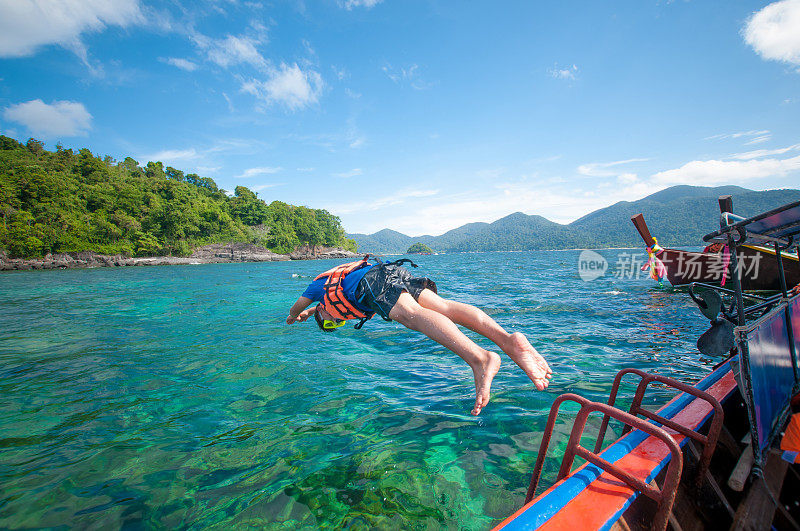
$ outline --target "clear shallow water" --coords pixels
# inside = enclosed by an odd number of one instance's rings
[[[435,279],[442,295],[480,306],[506,328],[524,332],[556,371],[548,391],[540,393],[507,357],[494,381],[492,400],[478,419],[468,416],[475,396],[469,367],[443,347],[396,324],[372,320],[360,332],[349,328],[323,335],[312,322],[290,327],[283,324],[288,308],[316,273],[342,261],[320,261],[4,273],[0,282],[0,528],[305,527],[440,527],[487,529],[515,511],[523,501],[550,404],[557,395],[573,391],[594,400],[606,400],[615,372],[629,366],[696,382],[717,360],[702,359],[693,344],[708,325],[685,294],[661,288],[648,279],[580,281],[577,274],[577,251],[425,256],[415,273]],[[654,387],[649,404],[664,403],[672,394]],[[566,434],[572,417],[563,414],[555,431]],[[546,482],[553,481],[559,462],[548,461]],[[612,264],[620,251],[602,251]],[[559,457],[565,441],[553,440]],[[494,345],[470,333],[487,349]]]

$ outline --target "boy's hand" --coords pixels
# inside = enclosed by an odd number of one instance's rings
[[[307,309],[303,311],[297,316],[288,315],[286,320],[286,324],[290,325],[299,322],[304,322],[315,312],[315,308],[310,308],[312,309]]]
[[[297,320],[299,322],[303,322],[307,320],[311,315],[315,313],[315,308],[311,308],[303,311],[298,315]]]

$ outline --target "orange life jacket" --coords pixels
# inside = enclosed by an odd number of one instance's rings
[[[368,266],[368,259],[370,255],[368,253],[362,260],[340,265],[318,275],[314,280],[317,280],[323,277],[327,277],[324,287],[324,295],[322,305],[323,309],[336,319],[346,320],[351,319],[361,319],[371,317],[372,313],[368,315],[363,312],[356,307],[345,297],[342,282],[347,274]]]
[[[792,452],[796,453],[794,461],[796,463],[800,462],[800,413],[792,415],[780,444],[780,449],[788,452]]]

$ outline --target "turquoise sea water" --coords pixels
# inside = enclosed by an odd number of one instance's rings
[[[311,321],[290,327],[283,324],[288,308],[316,273],[343,261],[288,262],[3,273],[0,277],[0,528],[142,528],[347,527],[488,529],[516,510],[523,500],[550,404],[559,393],[575,392],[596,400],[606,399],[615,371],[630,366],[695,382],[718,360],[703,359],[693,344],[708,325],[685,295],[643,279],[581,281],[577,274],[577,251],[460,254],[419,257],[416,274],[436,280],[442,295],[480,306],[507,329],[525,332],[556,373],[547,392],[539,392],[507,357],[494,382],[491,402],[477,419],[468,415],[474,400],[471,371],[459,358],[437,344],[394,323],[372,320],[360,332],[349,328],[323,335]],[[664,403],[671,393],[656,387],[646,404]],[[553,481],[559,463],[550,459],[545,484]],[[569,430],[569,414],[556,425],[557,434]],[[621,251],[602,251],[612,264]],[[493,344],[469,332],[487,349]]]

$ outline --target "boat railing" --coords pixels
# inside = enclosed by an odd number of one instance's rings
[[[762,240],[766,242],[779,242],[788,247],[798,244],[792,241],[792,237],[800,231],[797,220],[800,215],[800,200],[777,208],[749,218],[743,219],[732,224],[727,224],[729,212],[725,211],[721,212],[724,222],[723,226],[718,230],[708,234],[703,238],[705,242],[716,241],[721,241],[720,237],[723,237],[735,232],[744,237],[755,240]],[[733,206],[729,203],[730,196],[722,196],[720,200],[721,210],[724,201],[729,201],[726,209]]]
[[[800,342],[800,295],[791,296],[784,269],[785,251],[795,250],[800,261],[800,200],[745,219],[733,220],[731,214],[733,207],[731,196],[720,196],[719,201],[721,216],[719,229],[703,237],[704,241],[725,241],[730,249],[729,272],[739,272],[737,249],[749,242],[768,243],[774,248],[780,294],[749,308],[745,306],[741,282],[737,274],[731,274],[735,302],[726,316],[738,325],[734,330],[735,341],[740,357],[737,379],[747,410],[755,462],[754,473],[758,474],[765,463],[765,452],[776,437],[790,410],[791,396],[800,390]],[[763,311],[759,317],[757,311]]]
[[[526,504],[534,498],[538,485],[552,434],[561,404],[566,401],[572,401],[580,404],[580,409],[576,416],[557,478],[557,482],[570,474],[576,456],[584,459],[623,482],[631,488],[642,493],[657,503],[658,507],[653,519],[652,529],[664,529],[674,502],[683,466],[683,460],[680,446],[668,432],[652,423],[609,405],[590,401],[571,392],[558,397],[552,405],[525,501]],[[618,466],[603,459],[600,455],[585,448],[580,443],[588,417],[592,412],[598,412],[657,438],[665,444],[671,454],[663,484],[660,489],[653,483],[648,484]]]
[[[652,374],[633,368],[627,368],[618,372],[614,380],[608,403],[609,406],[615,406],[618,390],[623,377],[628,374],[639,376],[640,380],[628,413],[632,415],[640,415],[669,428],[695,441],[704,448],[697,469],[696,484],[700,484],[709,465],[723,426],[724,414],[721,404],[713,396],[706,392],[669,377]],[[713,407],[714,412],[707,436],[692,430],[674,421],[642,407],[644,396],[648,386],[655,382],[679,390],[709,403]],[[607,413],[603,418],[594,451],[599,452],[602,447],[610,417]],[[631,430],[630,425],[624,425],[622,435]]]
[[[745,326],[736,327],[734,332],[740,356],[740,373],[738,381],[747,406],[752,443],[756,466],[760,468],[764,465],[766,452],[777,436],[789,413],[791,397],[798,391],[800,379],[796,357],[800,332],[800,295],[789,299],[785,299],[769,312]]]
[[[730,212],[721,212],[721,226],[728,226],[733,224],[737,222],[743,221],[747,219],[742,216],[736,215]]]
[[[735,295],[735,290],[726,288],[717,285],[709,284],[701,282],[693,282],[689,285],[689,289],[692,290],[697,287],[699,287],[713,290],[730,295]],[[761,301],[765,301],[770,300],[773,298],[752,293],[742,293],[743,297],[746,298]]]

